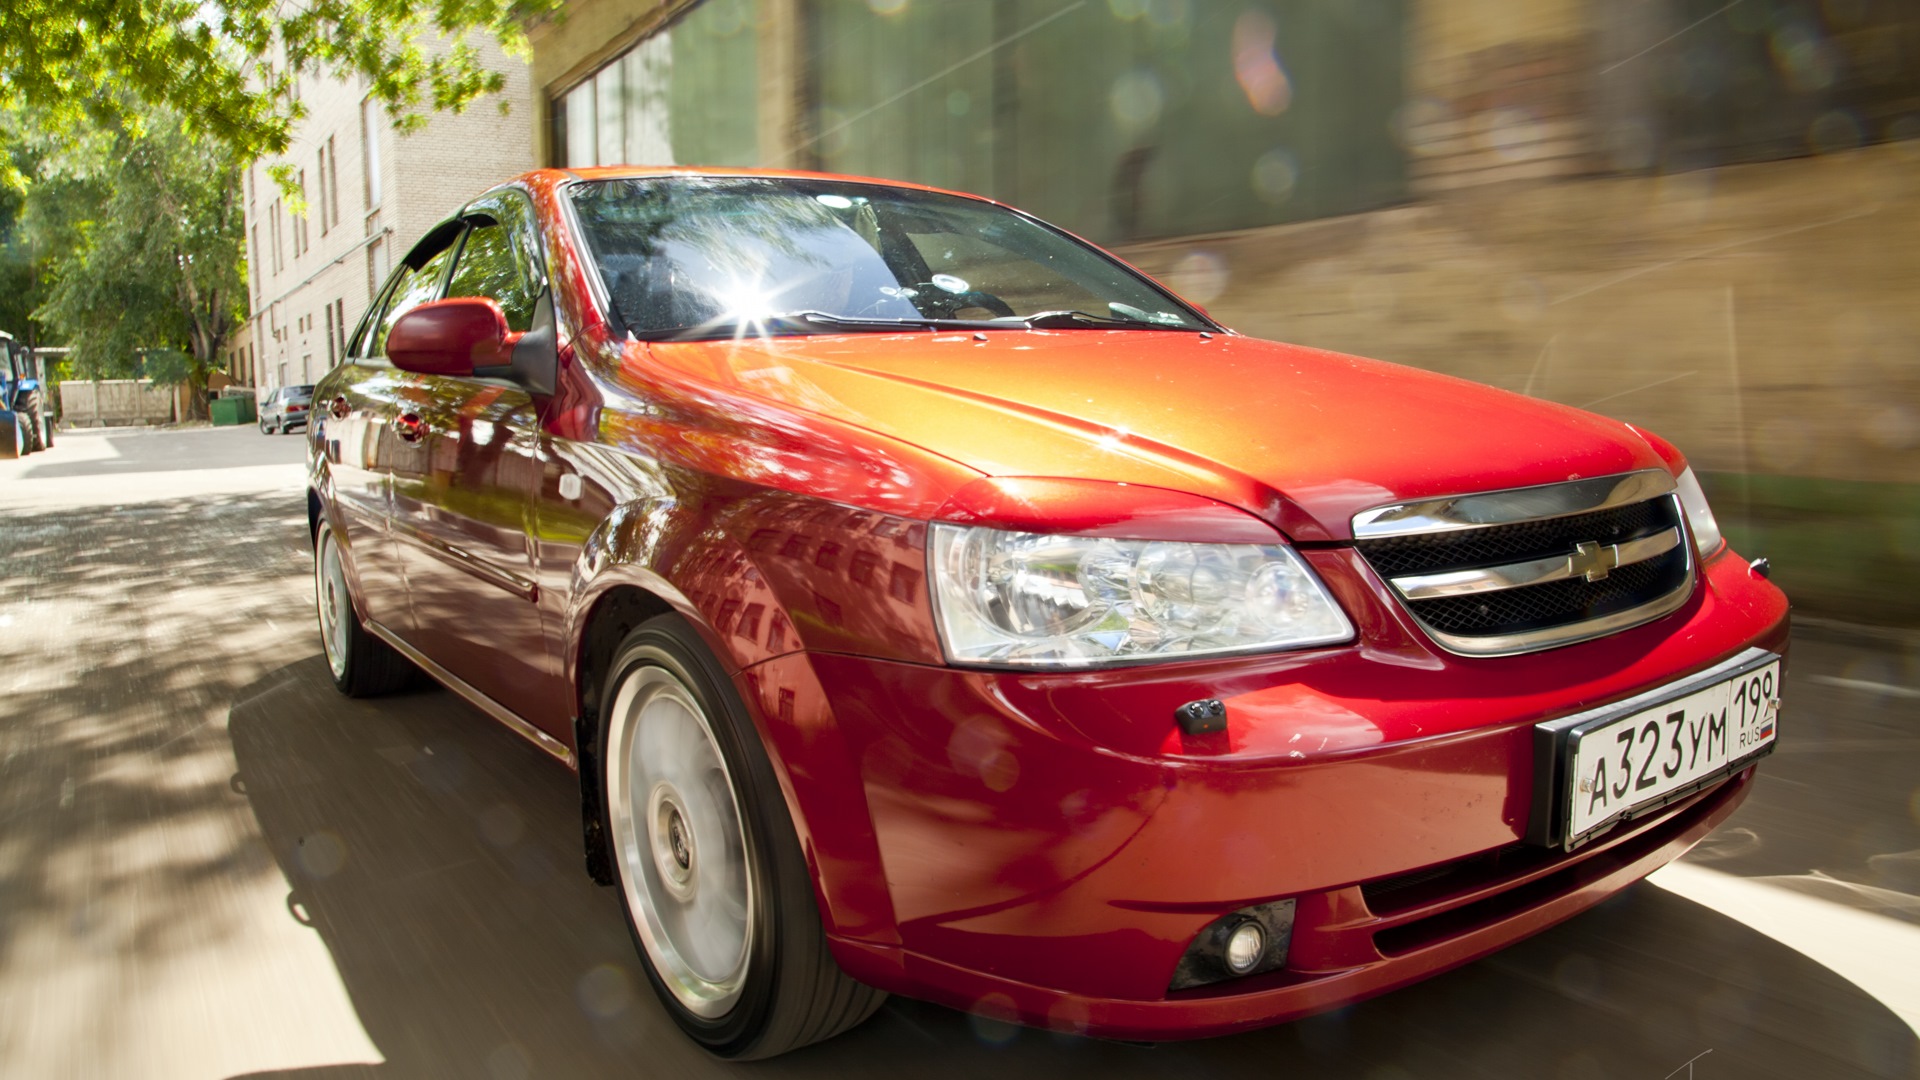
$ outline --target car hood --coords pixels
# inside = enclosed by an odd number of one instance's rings
[[[1663,465],[1657,453],[1623,423],[1537,399],[1409,367],[1315,349],[1231,335],[1201,336],[1182,332],[1066,330],[844,335],[651,345],[655,362],[791,408],[812,411],[908,442],[991,476],[1065,477],[1123,482],[1183,490],[1241,507],[1281,527],[1298,541],[1346,540],[1354,512],[1395,501],[1555,482]]]

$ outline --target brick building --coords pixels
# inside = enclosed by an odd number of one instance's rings
[[[501,98],[481,101],[462,114],[431,114],[423,130],[399,133],[359,80],[303,76],[302,99],[307,111],[285,156],[253,162],[243,178],[252,317],[237,346],[236,369],[242,378],[261,388],[314,382],[343,357],[346,338],[396,257],[427,228],[486,187],[535,165],[526,133],[532,98],[527,66],[489,41],[477,41],[485,64],[508,78]],[[308,211],[294,214],[267,170],[282,163],[292,166]]]

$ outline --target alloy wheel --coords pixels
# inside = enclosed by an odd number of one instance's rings
[[[611,830],[622,885],[644,947],[660,980],[686,1010],[707,1020],[722,1017],[739,1001],[746,983],[751,952],[756,898],[740,811],[729,772],[705,710],[679,677],[660,663],[642,662],[621,682],[609,712],[607,792]]]
[[[329,529],[322,529],[315,564],[317,610],[325,654],[336,680],[345,677],[349,654],[348,634],[355,617],[337,545]]]

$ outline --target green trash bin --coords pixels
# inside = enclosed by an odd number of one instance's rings
[[[257,418],[255,399],[250,394],[218,397],[209,402],[210,419],[214,426],[230,426],[251,423]]]

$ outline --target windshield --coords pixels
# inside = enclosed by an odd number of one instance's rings
[[[581,182],[570,187],[571,199],[619,322],[639,337],[662,339],[940,327],[994,329],[1061,328],[1211,330],[1213,326],[1161,289],[1102,254],[1020,214],[974,199],[884,186],[813,180],[676,176]]]

